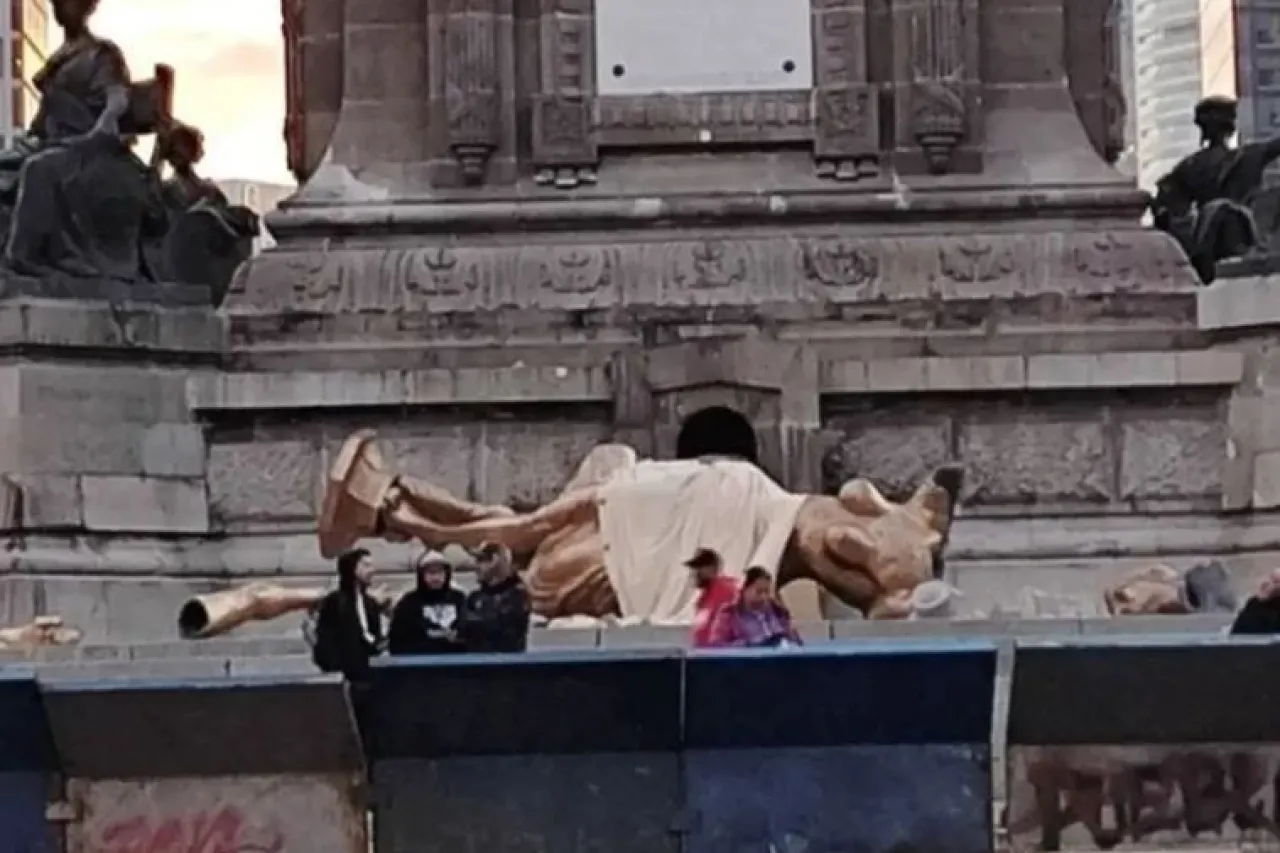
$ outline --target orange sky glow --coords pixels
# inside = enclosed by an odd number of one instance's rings
[[[148,78],[155,63],[165,63],[175,67],[175,112],[177,117],[205,132],[207,155],[201,171],[212,178],[239,178],[292,184],[287,168],[282,133],[285,104],[282,37],[279,0],[102,0],[94,20],[94,31],[117,42],[123,49],[135,79]],[[62,41],[55,25],[49,35],[51,49]]]

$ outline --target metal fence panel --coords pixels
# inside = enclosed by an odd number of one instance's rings
[[[741,853],[745,851],[777,851],[783,853],[830,853],[926,850],[935,853],[987,853],[991,848],[991,815],[989,753],[985,746],[936,745],[870,746],[691,752],[686,758],[690,816],[689,853]]]
[[[677,754],[632,752],[604,754],[455,757],[442,760],[382,760],[374,765],[374,783],[378,793],[374,827],[378,853],[679,853],[675,822],[679,811],[680,774]]]
[[[1280,643],[1268,640],[1106,638],[1052,645],[1020,644],[1016,650],[1008,722],[1009,837],[1014,850],[1108,849],[1125,842],[1182,846],[1212,839],[1220,846],[1237,847],[1247,840],[1280,842],[1280,777],[1280,679]]]
[[[383,853],[677,853],[677,837],[672,833],[680,802],[679,750],[682,662],[677,654],[649,653],[617,654],[593,651],[589,653],[539,652],[518,656],[464,656],[394,662],[375,668],[375,697],[370,715],[377,850]]]
[[[45,821],[47,773],[53,768],[55,759],[37,681],[30,673],[0,673],[0,853],[43,853],[54,849],[53,837]]]
[[[45,688],[45,700],[53,736],[66,777],[70,824],[66,831],[68,853],[287,853],[296,849],[327,853],[368,853],[362,754],[345,688],[337,678],[300,678],[159,682],[61,683]]]
[[[738,853],[745,850],[839,853],[852,850],[874,853],[923,849],[945,853],[985,853],[992,847],[990,736],[997,647],[989,643],[937,644],[910,643],[890,646],[853,646],[837,649],[700,654],[689,657],[686,673],[685,774],[690,826],[686,853]]]

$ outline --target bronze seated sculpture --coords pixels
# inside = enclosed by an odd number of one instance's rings
[[[1194,119],[1201,132],[1201,148],[1183,159],[1159,181],[1151,206],[1154,225],[1174,237],[1182,247],[1203,283],[1214,282],[1220,261],[1236,259],[1260,259],[1267,256],[1267,234],[1259,226],[1254,209],[1275,209],[1274,193],[1262,189],[1265,169],[1280,155],[1280,136],[1232,148],[1231,143],[1237,128],[1237,104],[1232,98],[1208,97],[1196,105]],[[1280,224],[1271,220],[1266,226]]]
[[[546,618],[619,616],[673,622],[692,605],[693,590],[681,562],[686,555],[649,534],[672,522],[671,507],[680,504],[681,517],[730,510],[730,525],[689,523],[683,548],[706,543],[699,536],[722,535],[725,549],[770,555],[779,585],[807,577],[869,618],[902,618],[912,614],[912,591],[941,574],[942,556],[957,502],[962,472],[943,467],[905,503],[889,502],[868,480],[851,480],[835,495],[790,495],[750,462],[722,458],[680,462],[641,462],[630,447],[604,444],[590,452],[557,499],[527,514],[459,499],[428,482],[391,471],[367,430],[349,437],[331,469],[319,529],[321,554],[330,559],[366,536],[396,541],[419,540],[432,548],[454,543],[473,548],[485,542],[501,543],[528,560],[525,577],[536,613]],[[726,555],[727,569],[738,573],[747,568]],[[647,599],[636,586],[662,588]],[[648,527],[634,518],[647,513],[654,517]]]
[[[174,196],[161,181],[162,158],[146,164],[132,150],[138,136],[156,135],[159,154],[170,152],[169,135],[183,130],[172,118],[173,74],[167,66],[157,66],[154,80],[134,83],[118,46],[93,34],[87,26],[98,0],[54,0],[54,14],[66,37],[33,80],[42,97],[28,133],[0,157],[0,221],[8,235],[3,261],[12,273],[41,280],[88,279],[133,283],[143,281],[211,286],[215,292],[225,290],[234,266],[247,257],[257,228],[256,218],[235,213],[214,229],[182,226],[182,213],[173,210]],[[206,207],[216,206],[219,200],[206,193],[198,200]],[[172,246],[147,253],[146,245],[168,243]],[[225,281],[208,281],[210,267]]]

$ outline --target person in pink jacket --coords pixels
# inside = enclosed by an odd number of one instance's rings
[[[753,566],[745,573],[741,591],[736,600],[720,609],[713,623],[710,646],[715,647],[776,647],[797,646],[802,644],[792,625],[791,617],[785,606],[778,601],[772,576],[763,568]]]

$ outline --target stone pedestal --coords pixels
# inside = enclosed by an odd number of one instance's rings
[[[646,453],[670,456],[694,416],[725,409],[751,422],[762,465],[793,489],[824,490],[862,474],[896,495],[946,460],[966,466],[965,508],[952,537],[948,569],[968,611],[1016,608],[1028,590],[1092,603],[1108,578],[1138,565],[1222,556],[1245,578],[1280,554],[1280,528],[1265,513],[1238,518],[1233,416],[1254,357],[1200,328],[1197,280],[1173,240],[1139,225],[1145,197],[1110,167],[1124,122],[1106,0],[904,0],[752,4],[703,56],[664,48],[688,42],[696,22],[673,13],[625,24],[630,32],[667,32],[635,57],[621,55],[615,27],[646,11],[606,0],[447,2],[325,0],[294,20],[296,66],[343,70],[306,76],[295,151],[309,182],[269,223],[280,245],[241,268],[226,303],[232,368],[200,388],[195,408],[210,427],[210,497],[215,523],[232,538],[300,535],[309,529],[315,479],[346,430],[376,426],[404,466],[472,498],[525,505],[552,497],[585,450],[598,440],[625,440]]]
[[[65,616],[71,624],[86,625],[90,639],[108,634],[107,619],[127,635],[139,637],[140,628],[160,636],[169,614],[141,615],[155,599],[156,581],[136,581],[136,575],[181,568],[181,562],[160,559],[161,548],[145,543],[198,542],[210,534],[206,478],[207,451],[202,428],[192,417],[187,397],[187,381],[194,373],[217,370],[224,345],[223,326],[202,289],[126,285],[118,282],[44,281],[10,277],[0,282],[0,393],[0,469],[3,473],[0,531],[5,538],[6,570],[0,582],[0,622],[12,624],[46,611]],[[120,560],[120,542],[128,550],[141,559]]]

